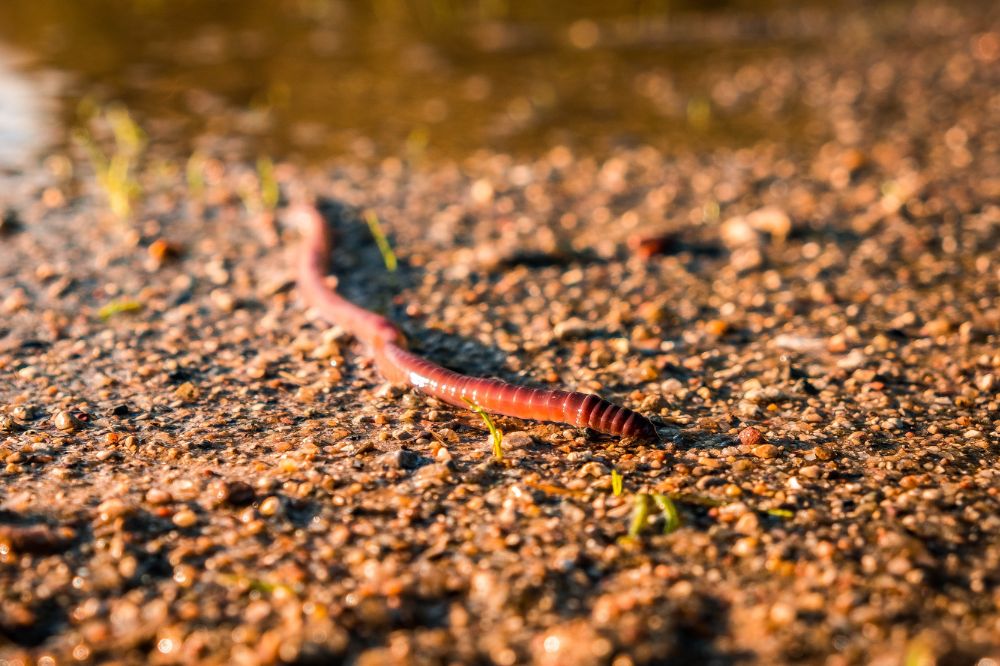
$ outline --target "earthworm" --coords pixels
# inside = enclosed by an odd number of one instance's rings
[[[656,429],[647,418],[632,410],[587,393],[521,387],[496,379],[468,377],[433,363],[408,350],[405,338],[399,329],[386,318],[351,303],[326,285],[325,274],[332,244],[326,221],[314,206],[298,205],[291,211],[301,230],[302,237],[298,269],[298,286],[307,304],[317,310],[328,322],[341,326],[365,345],[373,356],[380,373],[393,384],[409,386],[452,405],[467,408],[467,400],[488,412],[526,419],[565,423],[609,434],[658,441]]]

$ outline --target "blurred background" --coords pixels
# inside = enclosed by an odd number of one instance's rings
[[[199,149],[235,158],[260,156],[313,161],[343,154],[366,160],[388,156],[463,156],[482,148],[530,155],[557,145],[599,153],[621,145],[650,144],[658,148],[747,145],[764,139],[817,145],[832,134],[828,123],[815,117],[809,79],[809,60],[831,57],[824,44],[859,45],[873,39],[908,40],[907,17],[922,10],[919,3],[802,2],[778,0],[580,0],[572,3],[517,0],[4,0],[0,5],[0,160],[10,161],[33,146],[62,142],[93,111],[116,101],[126,106],[160,149],[183,155]],[[954,13],[989,3],[966,2],[953,5]]]

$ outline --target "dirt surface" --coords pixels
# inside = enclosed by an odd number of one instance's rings
[[[816,151],[765,143],[746,150],[670,155],[635,147],[598,160],[556,149],[529,163],[481,152],[460,163],[340,165],[308,174],[283,165],[276,172],[286,199],[319,194],[340,234],[334,265],[343,293],[399,321],[415,348],[456,369],[525,383],[598,392],[655,418],[663,445],[625,443],[563,426],[497,419],[505,433],[503,462],[495,462],[480,418],[383,384],[360,346],[305,311],[291,285],[295,231],[246,209],[254,168],[209,160],[203,192],[185,189],[182,167],[148,169],[132,222],[111,218],[93,179],[59,158],[6,181],[0,245],[0,663],[537,663],[541,664],[762,663],[994,664],[1000,657],[1000,414],[1000,155],[997,27],[929,4],[913,14],[905,40],[842,45],[807,60],[775,63],[771,93],[805,97],[831,138]],[[672,496],[683,524],[667,535],[657,509],[639,534],[628,535],[640,492]],[[358,212],[376,211],[402,263],[389,275]],[[622,496],[612,494],[612,468],[625,477]]]

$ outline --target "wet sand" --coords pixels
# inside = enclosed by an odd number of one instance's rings
[[[808,100],[831,136],[817,151],[764,142],[747,149],[666,154],[649,148],[618,149],[600,160],[557,147],[529,162],[484,151],[454,162],[337,164],[307,171],[280,164],[276,173],[285,200],[321,196],[340,235],[333,262],[341,292],[398,322],[414,347],[445,366],[530,385],[593,391],[651,416],[666,440],[662,445],[624,442],[579,429],[501,418],[505,459],[496,462],[480,418],[383,383],[360,345],[304,309],[292,285],[296,231],[246,208],[254,166],[209,159],[201,192],[187,188],[182,166],[146,170],[131,221],[115,220],[85,166],[70,174],[58,158],[10,179],[0,237],[0,653],[6,663],[446,663],[633,664],[686,663],[963,664],[1000,656],[1000,477],[1000,287],[1000,138],[997,133],[999,30],[928,5],[900,42],[832,46],[824,56],[783,63],[781,85]],[[635,498],[642,492],[671,496],[683,523],[667,535],[658,510],[638,534],[629,534]],[[376,211],[401,261],[400,271],[388,274],[359,212]],[[622,496],[612,494],[612,469],[624,477]],[[635,239],[659,237],[642,257]]]

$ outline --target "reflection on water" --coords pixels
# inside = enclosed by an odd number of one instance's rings
[[[45,108],[36,86],[13,66],[14,58],[11,52],[0,49],[0,167],[11,167],[21,163],[34,151],[38,150],[46,138],[46,128],[48,124],[45,118]]]
[[[853,30],[859,24],[892,26],[909,5],[870,8],[845,0],[834,3],[720,0],[711,3],[671,0],[584,0],[574,3],[542,3],[528,0],[218,0],[3,0],[0,4],[0,38],[32,54],[41,65],[69,74],[62,105],[63,126],[74,124],[80,99],[125,102],[160,145],[186,154],[199,147],[232,147],[232,154],[321,157],[346,152],[359,157],[436,154],[467,155],[480,147],[533,153],[558,144],[598,150],[623,143],[648,143],[665,149],[677,145],[739,145],[765,138],[806,142],[822,140],[827,128],[812,121],[794,64],[814,55],[833,34]]]

